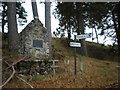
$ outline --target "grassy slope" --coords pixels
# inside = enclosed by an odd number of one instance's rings
[[[77,74],[78,75],[74,76],[74,63],[73,48],[68,47],[68,43],[69,44],[65,39],[60,39],[54,38],[53,41],[53,45],[54,57],[55,59],[59,59],[61,60],[59,65],[61,66],[58,70],[56,75],[38,76],[28,77],[24,77],[24,79],[25,79],[35,87],[38,88],[98,88],[103,87],[107,85],[118,81],[118,69],[116,67],[118,64],[119,63],[107,60],[102,60],[93,58],[83,57],[83,72],[80,72],[79,69],[79,54],[77,54]],[[30,87],[26,85],[19,80],[15,78],[9,83],[4,87],[21,87],[25,88]],[[68,72],[64,72],[64,64],[63,60],[70,60],[70,64],[67,66],[68,70]]]

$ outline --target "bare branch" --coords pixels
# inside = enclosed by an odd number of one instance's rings
[[[16,64],[21,61],[25,59],[27,57],[23,57],[25,58],[19,60],[11,65],[6,61],[5,60],[6,65],[7,63],[9,67],[6,69],[10,69],[8,68],[12,67],[13,72],[9,78],[7,79],[5,83],[0,86],[0,88],[1,90],[3,86],[4,86],[12,79],[16,72],[14,66]]]
[[[3,86],[4,86],[12,79],[16,72],[14,68],[14,64],[15,65],[19,62],[25,59],[27,57],[23,57],[25,58],[19,60],[11,65],[6,61],[3,61],[7,64],[8,64],[9,67],[6,69],[10,69],[8,68],[12,67],[13,72],[9,78],[8,78],[4,84],[0,86],[0,88],[1,90]],[[16,77],[24,82],[32,88],[35,88],[33,86],[20,77],[16,75]]]
[[[6,81],[5,83],[0,86],[0,89],[2,89],[2,87],[6,85],[13,77],[15,74],[15,70],[13,65],[12,67],[13,73],[11,75]]]
[[[16,76],[17,78],[21,80],[32,88],[35,88],[33,86],[20,77],[18,76]]]
[[[27,56],[24,57],[21,59],[15,62],[11,65],[10,64],[8,68],[6,68],[6,70],[13,66],[19,62],[25,59],[26,57]],[[8,63],[7,62],[7,64],[8,64]]]
[[[12,66],[25,59],[26,57],[27,56],[24,57],[21,59],[15,62],[10,66]]]

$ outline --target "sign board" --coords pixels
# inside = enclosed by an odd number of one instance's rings
[[[83,39],[91,37],[91,33],[88,33],[84,34],[76,35],[76,39]]]
[[[70,42],[70,46],[73,47],[81,47],[81,44],[78,42]]]
[[[38,48],[43,48],[43,41],[41,40],[33,40],[33,47]]]

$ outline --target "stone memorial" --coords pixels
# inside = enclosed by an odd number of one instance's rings
[[[38,58],[42,59],[47,58],[49,58],[50,55],[49,44],[48,31],[39,20],[40,19],[35,19],[31,21],[19,35],[19,42],[20,40],[19,47],[19,53],[22,55],[30,57]]]

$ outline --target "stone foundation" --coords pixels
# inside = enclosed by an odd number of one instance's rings
[[[53,72],[53,67],[52,69],[53,63],[52,61],[43,60],[39,60],[29,61],[26,60],[24,61],[19,62],[16,66],[16,69],[19,74],[26,75],[46,75],[54,73]]]

